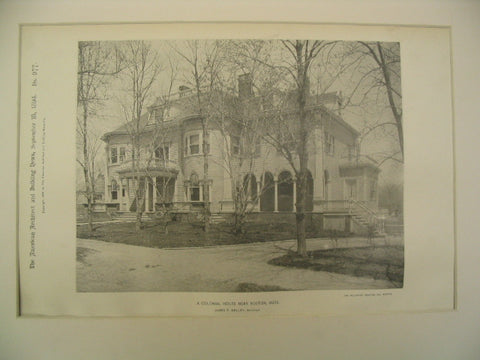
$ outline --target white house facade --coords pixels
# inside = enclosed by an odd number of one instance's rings
[[[205,199],[205,190],[208,185],[211,213],[232,213],[234,204],[232,186],[232,176],[240,176],[249,180],[248,187],[253,212],[263,213],[283,213],[294,212],[297,194],[296,181],[292,167],[282,154],[260,135],[254,145],[254,161],[250,161],[248,169],[240,169],[240,174],[233,175],[226,161],[242,154],[241,139],[224,131],[220,126],[209,123],[205,138],[200,115],[191,109],[188,103],[193,96],[186,87],[181,87],[179,93],[169,99],[168,106],[160,99],[150,106],[134,130],[131,124],[126,124],[103,135],[106,155],[104,199],[108,207],[119,212],[134,212],[139,204],[145,213],[153,213],[165,206],[176,212],[196,211],[203,206]],[[378,195],[377,186],[379,169],[371,159],[359,157],[359,132],[341,118],[338,103],[340,99],[339,94],[332,93],[321,96],[310,96],[308,110],[310,120],[315,124],[309,137],[308,149],[307,212],[319,214],[330,219],[328,227],[344,229],[345,220],[355,216],[351,209],[356,208],[359,223],[362,217],[373,216],[378,208]],[[204,151],[208,154],[208,179],[204,175]],[[136,151],[132,144],[135,136],[139,144]],[[137,201],[141,196],[143,205]]]

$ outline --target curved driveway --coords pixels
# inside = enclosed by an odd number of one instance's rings
[[[349,289],[369,289],[392,288],[392,284],[384,280],[378,280],[304,269],[287,268],[267,264],[268,260],[283,255],[288,248],[295,249],[294,240],[249,244],[220,246],[203,248],[159,249],[104,242],[95,240],[77,239],[77,246],[81,260],[77,262],[77,291],[86,292],[156,291],[169,291],[186,292],[190,291],[207,292],[234,292],[239,283],[254,283],[258,285],[278,286],[282,288],[294,290]],[[324,239],[314,239],[307,242],[309,250],[331,247],[331,241]],[[338,246],[353,246],[364,245],[365,239],[341,239]]]

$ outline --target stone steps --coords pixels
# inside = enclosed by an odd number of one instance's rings
[[[210,217],[210,223],[213,224],[217,224],[224,223],[226,220],[224,216],[225,215],[219,214],[211,214]]]
[[[364,214],[359,212],[353,212],[351,215],[353,220],[368,231],[370,224],[370,222],[368,218],[369,217]],[[386,235],[384,231],[380,231],[380,229],[376,228],[375,228],[373,232],[374,237],[375,236],[384,236]]]

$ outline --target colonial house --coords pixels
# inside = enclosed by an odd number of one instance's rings
[[[120,212],[134,212],[140,205],[145,213],[154,213],[166,205],[173,211],[184,213],[203,207],[205,190],[208,186],[211,212],[215,214],[232,213],[234,206],[233,177],[238,176],[248,180],[248,190],[253,212],[278,213],[294,212],[297,192],[296,181],[292,168],[284,155],[262,136],[260,126],[255,141],[246,144],[242,137],[219,122],[211,121],[205,133],[202,127],[202,117],[192,104],[197,100],[196,94],[183,85],[177,93],[168,98],[158,98],[148,109],[137,124],[127,123],[103,135],[107,160],[105,170],[105,203]],[[309,95],[307,103],[309,121],[312,125],[308,146],[307,212],[322,215],[325,228],[353,231],[371,221],[378,207],[377,183],[379,170],[372,160],[359,156],[359,132],[346,122],[340,114],[341,93],[331,93],[320,95]],[[261,115],[268,111],[268,107],[262,105],[258,95],[254,95],[250,77],[245,74],[239,78],[238,99],[252,98],[257,106],[252,107]],[[239,169],[240,174],[232,174],[232,167],[226,163],[241,157],[247,146],[254,159]],[[208,155],[208,180],[204,176],[204,150]]]

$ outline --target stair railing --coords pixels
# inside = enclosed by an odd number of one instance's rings
[[[375,229],[376,230],[381,233],[385,233],[385,222],[383,217],[378,216],[376,212],[367,206],[365,204],[354,199],[350,199],[349,202],[349,214],[351,215],[352,214],[355,207],[361,209],[361,211],[367,214],[367,217],[368,223],[373,225]]]

